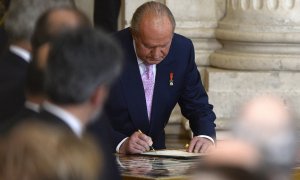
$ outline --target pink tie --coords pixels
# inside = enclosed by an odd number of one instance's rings
[[[152,101],[154,86],[154,81],[153,65],[145,65],[146,69],[142,76],[142,78],[144,89],[145,96],[146,100],[147,110],[149,120],[150,120],[151,110],[152,105]]]

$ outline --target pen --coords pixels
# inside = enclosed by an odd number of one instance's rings
[[[152,147],[154,146],[149,145],[151,146],[149,146],[152,151],[157,151]],[[141,134],[145,134],[140,130],[138,128],[138,132],[140,132]]]

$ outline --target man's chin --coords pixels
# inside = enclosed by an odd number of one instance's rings
[[[152,65],[157,64],[158,64],[163,60],[148,60],[147,63],[148,64]]]

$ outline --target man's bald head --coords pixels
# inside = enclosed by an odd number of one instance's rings
[[[241,140],[249,143],[259,150],[260,154],[261,154],[263,167],[265,167],[264,171],[273,175],[276,170],[276,176],[289,176],[289,172],[294,163],[297,143],[296,141],[293,117],[285,101],[279,97],[267,95],[269,96],[261,96],[253,99],[244,106],[236,122],[235,121],[233,132],[235,137]]]
[[[153,1],[151,1],[145,3],[138,8],[137,9],[134,13],[131,22],[131,29],[136,32],[139,32],[141,23],[144,22],[143,18],[148,17],[146,16],[151,17],[151,19],[156,21],[157,22],[158,22],[163,19],[166,18],[168,19],[172,29],[174,31],[176,24],[175,19],[169,8],[165,5],[161,3]],[[146,19],[149,20],[150,18]]]
[[[251,127],[254,129],[259,129],[263,130],[264,134],[269,133],[271,134],[282,129],[287,128],[291,125],[291,121],[292,117],[288,107],[285,101],[281,98],[274,96],[268,95],[270,96],[263,96],[257,97],[245,104],[238,118],[242,121],[240,123]]]
[[[38,19],[34,33],[32,39],[32,44],[33,48],[37,48],[38,47],[44,43],[49,41],[52,38],[56,36],[65,31],[92,26],[92,24],[86,15],[78,9],[69,7],[58,7],[60,8],[55,8],[51,9],[46,12]]]
[[[44,96],[44,91],[43,87],[44,83],[44,73],[46,66],[48,58],[48,52],[51,47],[50,43],[53,39],[66,31],[71,31],[82,28],[91,27],[92,25],[87,16],[76,8],[68,7],[60,7],[51,9],[46,12],[38,19],[36,27],[31,41],[32,45],[32,60],[29,67],[26,85],[26,91],[29,96],[26,98],[30,98],[34,96]]]

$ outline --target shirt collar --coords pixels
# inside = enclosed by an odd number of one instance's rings
[[[10,51],[14,53],[22,58],[28,63],[29,63],[31,59],[31,55],[30,52],[18,46],[13,45],[9,45],[11,46],[9,47]]]
[[[146,66],[142,60],[137,56],[135,42],[133,39],[133,43],[134,51],[135,52],[137,61],[139,68],[141,76],[143,75],[146,70]],[[156,65],[154,64],[153,67],[153,71],[155,77],[156,74]]]
[[[40,109],[40,108],[39,104],[29,101],[26,101],[25,103],[25,107],[33,111],[38,113]]]
[[[49,112],[57,116],[58,117],[67,124],[78,137],[81,137],[83,129],[82,123],[81,123],[79,119],[70,113],[66,111],[58,106],[51,103],[47,101],[46,100],[43,104],[43,108]]]

